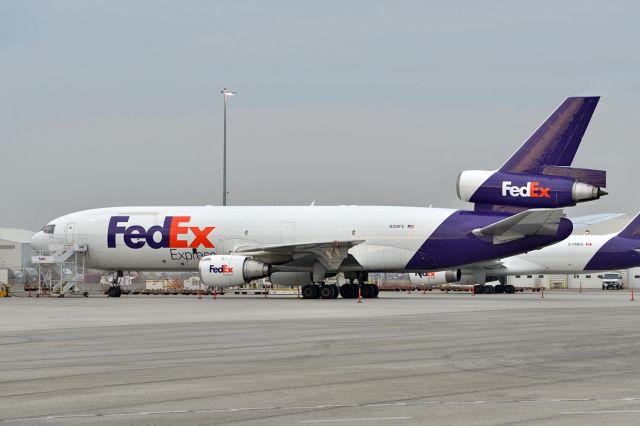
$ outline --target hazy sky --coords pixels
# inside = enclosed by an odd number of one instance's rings
[[[574,166],[608,169],[609,197],[569,211],[572,215],[606,211],[634,212],[640,208],[637,183],[640,125],[640,5],[632,1],[314,1],[0,1],[0,189],[2,196],[0,226],[37,229],[54,217],[81,209],[119,205],[198,205],[221,203],[222,87],[239,91],[229,104],[229,203],[239,205],[264,204],[361,204],[466,207],[455,196],[455,178],[461,169],[496,169],[568,95],[603,95]]]

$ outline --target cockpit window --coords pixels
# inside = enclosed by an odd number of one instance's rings
[[[48,224],[42,228],[42,231],[47,234],[53,234],[55,229],[55,224]]]

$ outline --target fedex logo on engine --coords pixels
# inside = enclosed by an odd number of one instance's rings
[[[233,273],[234,268],[227,266],[229,265],[224,264],[219,267],[213,266],[215,265],[210,265],[209,270],[210,273]]]
[[[184,248],[197,248],[201,246],[208,248],[214,248],[213,244],[208,237],[215,227],[207,227],[201,228],[194,226],[188,226],[191,216],[166,216],[163,225],[157,225],[151,226],[147,229],[140,225],[132,225],[126,226],[129,220],[130,216],[112,216],[109,221],[107,239],[107,246],[110,248],[116,248],[116,243],[117,235],[121,234],[125,245],[130,248],[135,249],[139,249],[147,245],[152,249],[169,248],[175,249]],[[189,233],[194,234],[189,242]]]
[[[521,187],[517,186],[512,186],[512,181],[502,181],[502,196],[507,196],[507,194],[513,197],[520,197],[543,198],[551,198],[550,192],[551,188],[547,187],[542,187],[539,182],[535,181],[531,182],[527,182],[526,185]]]

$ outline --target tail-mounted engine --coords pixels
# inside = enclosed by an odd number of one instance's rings
[[[491,205],[510,206],[526,208],[553,208],[573,206],[579,203],[598,199],[608,193],[601,188],[606,186],[606,176],[604,171],[558,167],[554,167],[542,174],[505,173],[498,171],[491,171],[471,170],[460,173],[457,182],[457,194],[461,200],[476,203],[476,205]]]

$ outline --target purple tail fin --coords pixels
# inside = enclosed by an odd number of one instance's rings
[[[570,97],[565,100],[555,111],[535,132],[507,161],[499,170],[503,172],[518,173],[542,173],[544,166],[567,166],[571,164],[599,100],[599,97]]]
[[[627,225],[623,230],[618,233],[618,236],[621,237],[639,239],[640,237],[640,213],[638,213]]]

